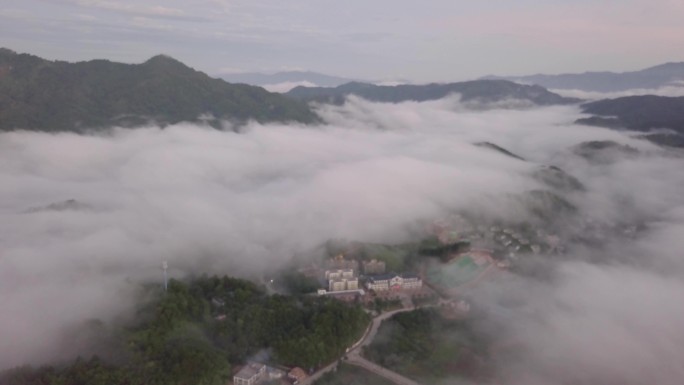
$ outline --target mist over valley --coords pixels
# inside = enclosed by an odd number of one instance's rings
[[[0,9],[0,125],[0,385],[642,385],[681,385],[684,374],[684,108],[683,5],[673,1],[600,3],[522,1],[482,3],[440,0],[419,5],[385,0],[336,4],[307,0],[296,3],[228,1],[25,1]]]
[[[54,133],[14,131],[1,134],[2,178],[2,290],[6,312],[0,328],[5,346],[0,357],[5,368],[30,362],[40,364],[84,353],[63,339],[66,333],[90,318],[114,325],[131,316],[141,285],[161,281],[161,261],[168,261],[170,274],[175,280],[202,274],[225,274],[259,280],[332,239],[387,244],[414,242],[426,236],[426,225],[454,214],[476,219],[475,225],[519,224],[560,235],[567,250],[561,256],[522,255],[514,262],[520,272],[498,284],[496,279],[473,294],[485,307],[499,295],[519,295],[525,307],[510,309],[501,332],[516,333],[531,350],[539,337],[547,349],[555,349],[590,378],[600,361],[588,363],[581,358],[596,347],[589,341],[569,349],[566,337],[583,323],[605,328],[590,333],[610,337],[623,320],[628,323],[621,340],[632,345],[647,369],[644,376],[661,375],[674,380],[680,373],[667,363],[682,353],[676,342],[662,357],[658,330],[670,330],[667,337],[676,340],[677,326],[683,319],[675,303],[681,292],[682,265],[678,253],[683,220],[681,153],[608,129],[573,124],[580,112],[576,106],[470,109],[456,96],[429,102],[375,103],[351,96],[343,105],[317,105],[314,109],[326,124],[300,125],[248,123],[237,132],[183,123],[160,128],[152,126],[130,129],[113,128],[98,134]],[[535,370],[525,367],[525,377],[574,378],[551,362],[531,354],[522,356]],[[516,379],[522,363],[502,364],[507,378]],[[654,292],[628,288],[650,283],[660,288]],[[616,364],[611,373],[622,379],[627,368]],[[614,318],[615,322],[593,322],[591,316]],[[649,307],[647,312],[636,311],[636,302]],[[565,331],[552,318],[563,316]],[[605,357],[615,354],[605,342]],[[557,310],[556,300],[568,305]],[[628,348],[619,350],[630,359]],[[533,266],[547,266],[541,273]]]

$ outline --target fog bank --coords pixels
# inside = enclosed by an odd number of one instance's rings
[[[0,292],[4,307],[0,325],[0,369],[24,363],[39,363],[74,353],[61,340],[63,330],[91,317],[110,321],[134,304],[134,283],[161,279],[161,262],[168,259],[172,276],[179,277],[191,272],[254,277],[333,237],[390,244],[416,238],[419,223],[436,219],[453,210],[468,210],[504,220],[519,221],[528,214],[506,197],[548,187],[531,175],[541,165],[556,165],[576,177],[587,187],[583,193],[559,193],[579,209],[581,220],[602,223],[625,221],[648,223],[648,230],[632,241],[608,237],[601,251],[585,247],[565,261],[554,262],[558,276],[540,289],[538,283],[515,284],[538,300],[511,317],[510,332],[525,340],[535,353],[501,370],[530,385],[581,371],[575,379],[605,383],[657,373],[663,362],[674,364],[684,356],[684,335],[676,326],[684,321],[682,306],[681,234],[684,229],[684,179],[681,155],[619,132],[571,124],[580,115],[577,107],[511,108],[515,103],[473,110],[453,98],[424,103],[378,104],[351,97],[345,106],[317,106],[318,112],[329,124],[312,127],[278,124],[249,124],[236,134],[188,124],[132,130],[116,129],[102,135],[55,134],[16,132],[0,134]],[[637,154],[615,154],[609,161],[597,163],[579,155],[572,149],[584,141],[614,141],[637,150]],[[526,159],[522,161],[473,144],[490,141]],[[680,373],[674,369],[652,378],[666,384]],[[496,302],[498,287],[494,284],[482,298]],[[631,364],[635,361],[643,362],[641,371]]]

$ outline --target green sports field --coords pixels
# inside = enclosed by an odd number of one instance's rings
[[[426,269],[426,280],[433,285],[447,289],[452,289],[461,285],[477,277],[480,273],[486,269],[487,265],[478,266],[471,256],[466,255],[448,264],[433,263]]]

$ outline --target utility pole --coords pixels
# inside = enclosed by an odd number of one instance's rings
[[[164,291],[166,292],[168,288],[168,278],[167,273],[168,265],[167,261],[163,261],[162,266],[164,278]]]

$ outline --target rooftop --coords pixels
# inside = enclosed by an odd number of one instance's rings
[[[239,371],[234,376],[246,380],[250,379],[259,373],[266,365],[255,363],[251,363],[246,365]]]
[[[301,368],[297,367],[294,367],[288,374],[288,375],[299,380],[303,379],[303,378],[307,377],[307,375],[305,371]]]
[[[399,274],[395,273],[391,273],[376,275],[372,275],[367,278],[372,282],[385,280],[389,280],[393,278],[398,276],[405,279],[418,278],[420,277],[417,274],[413,273],[405,273]]]

